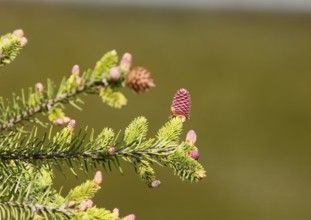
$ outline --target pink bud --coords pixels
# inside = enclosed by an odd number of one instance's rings
[[[93,181],[96,185],[100,185],[101,184],[103,179],[102,174],[102,172],[101,171],[97,171],[94,177]]]
[[[22,29],[18,29],[13,31],[13,35],[19,38],[22,38],[24,35],[24,31]]]
[[[76,121],[72,119],[68,122],[67,128],[73,130],[74,129],[76,125]]]
[[[81,77],[79,77],[76,79],[76,83],[79,85],[81,85],[83,81]]]
[[[43,84],[40,82],[39,82],[36,84],[36,88],[39,93],[42,93],[44,88]]]
[[[67,206],[69,208],[73,207],[75,205],[75,201],[72,200],[71,202],[70,200]]]
[[[156,180],[152,181],[149,185],[149,187],[154,188],[160,187],[158,186],[162,183],[161,182],[160,180]]]
[[[110,147],[108,150],[108,155],[114,155],[116,151],[116,148],[114,147]]]
[[[2,44],[3,46],[9,43],[11,41],[7,38],[5,38],[2,40]]]
[[[112,213],[118,217],[119,217],[119,209],[118,208],[114,208],[112,212]]]
[[[85,200],[81,201],[81,202],[79,206],[79,211],[85,211],[87,208],[87,202],[88,201]]]
[[[58,118],[55,120],[55,124],[58,125],[62,125],[64,122],[62,118]]]
[[[93,205],[93,201],[90,199],[86,201],[86,204],[87,208],[91,208]]]
[[[119,80],[121,76],[121,72],[119,68],[117,67],[112,67],[109,71],[109,73],[111,80],[115,82]]]
[[[135,220],[136,218],[134,214],[131,214],[122,218],[120,219],[123,220]]]
[[[80,71],[80,69],[79,65],[74,65],[72,68],[72,72],[71,70],[72,74],[77,75],[79,75]]]
[[[129,53],[125,53],[122,57],[122,58],[120,62],[120,67],[126,69],[124,70],[129,70],[131,68],[132,62],[132,55]]]
[[[186,142],[187,142],[192,146],[194,146],[195,142],[196,142],[197,138],[196,132],[193,130],[189,130],[186,136]]]
[[[23,47],[27,45],[28,41],[26,37],[22,37],[21,40],[21,44]]]
[[[190,150],[189,155],[192,159],[197,160],[199,159],[199,152],[195,150],[192,151],[191,152]]]

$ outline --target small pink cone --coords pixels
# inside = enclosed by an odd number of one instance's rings
[[[79,206],[79,211],[85,211],[88,207],[87,206],[87,202],[88,201],[85,200],[81,201],[81,202]]]
[[[64,122],[65,121],[61,118],[57,118],[59,119],[56,119],[55,124],[58,125],[62,125]]]
[[[199,152],[195,150],[189,152],[189,156],[195,160],[198,160],[199,158]]]
[[[39,82],[36,84],[36,88],[39,93],[42,93],[44,88],[43,84],[40,82]]]
[[[24,35],[24,31],[22,29],[18,29],[13,31],[13,35],[19,38],[22,38]]]
[[[195,131],[193,130],[189,130],[186,136],[186,142],[190,144],[192,146],[194,146],[197,139],[197,136]]]
[[[78,77],[76,80],[76,83],[79,85],[81,85],[83,81],[82,77]]]
[[[75,200],[74,202],[73,200],[69,202],[67,206],[69,208],[73,207],[76,203],[75,204]]]
[[[114,214],[118,217],[119,217],[119,209],[118,208],[114,208],[112,212]]]
[[[74,65],[72,68],[72,72],[71,70],[72,74],[77,75],[81,74],[80,73],[80,69],[79,65]]]
[[[120,62],[120,67],[126,70],[129,70],[131,68],[132,62],[132,55],[129,53],[125,53],[122,57],[121,61]]]
[[[121,76],[121,72],[119,68],[117,67],[112,67],[109,71],[109,73],[111,80],[115,82],[119,81],[119,80]]]
[[[72,130],[74,129],[76,125],[76,121],[73,119],[71,119],[68,123],[67,128],[68,128]]]
[[[101,171],[97,171],[94,177],[93,181],[96,185],[100,185],[101,184],[103,179],[102,172]]]
[[[160,186],[161,182],[160,180],[156,180],[152,181],[149,185],[150,188],[156,188]]]
[[[27,45],[28,41],[29,40],[25,37],[22,37],[21,40],[21,44],[23,47]]]
[[[93,205],[93,201],[90,199],[89,198],[86,202],[86,204],[87,208],[91,208]]]
[[[108,150],[108,155],[114,155],[116,151],[116,148],[112,146],[112,148],[111,146]]]

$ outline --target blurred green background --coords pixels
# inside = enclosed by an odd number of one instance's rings
[[[64,74],[70,74],[73,64],[79,64],[81,69],[92,68],[97,60],[107,51],[115,48],[119,53],[130,52],[134,55],[134,65],[143,65],[153,73],[157,87],[146,94],[137,95],[127,90],[125,93],[129,100],[127,107],[121,110],[112,109],[102,104],[99,97],[85,97],[85,109],[82,113],[69,108],[67,113],[78,120],[79,127],[89,126],[99,130],[107,125],[116,131],[123,129],[135,116],[144,115],[150,120],[150,137],[167,121],[172,97],[179,88],[183,87],[190,91],[192,98],[191,120],[186,122],[184,136],[187,129],[196,129],[198,136],[198,145],[200,152],[200,162],[207,168],[207,178],[198,183],[181,182],[168,168],[157,168],[157,176],[162,182],[161,188],[151,189],[145,186],[130,166],[124,164],[124,176],[116,170],[105,174],[103,186],[95,199],[96,205],[110,209],[119,207],[122,215],[135,213],[138,219],[161,219],[258,220],[274,220],[311,219],[311,175],[310,147],[311,113],[311,15],[265,12],[189,10],[100,7],[0,3],[0,35],[23,27],[29,43],[14,63],[0,69],[0,80],[1,96],[8,97],[12,93],[50,78],[58,83]],[[63,184],[64,192],[93,176],[76,178],[72,175],[64,176],[57,172],[55,187],[60,188]]]

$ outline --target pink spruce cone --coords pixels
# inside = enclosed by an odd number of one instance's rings
[[[86,206],[87,208],[91,208],[93,205],[93,201],[91,199],[87,199],[89,200],[86,200]]]
[[[78,75],[80,74],[80,69],[79,64],[78,66],[77,64],[73,66],[71,72],[73,73],[71,74]]]
[[[189,92],[186,89],[182,88],[177,91],[173,99],[171,107],[171,112],[174,117],[182,116],[188,119],[190,118],[191,99]]]
[[[97,171],[94,177],[93,181],[96,185],[100,185],[102,183],[103,179],[102,172],[101,171]]]
[[[25,37],[21,37],[21,46],[23,47],[27,45],[28,41],[29,40]]]
[[[109,74],[112,81],[115,82],[119,81],[119,80],[121,76],[121,72],[119,68],[120,67],[113,67],[109,70]]]
[[[150,184],[149,182],[149,187],[152,188],[156,188],[160,186],[161,182],[160,180],[156,180],[152,181]]]
[[[126,70],[129,70],[131,68],[132,62],[132,55],[129,53],[125,53],[122,57],[121,61],[120,62],[120,67]]]
[[[111,147],[109,147],[108,151],[108,155],[110,155],[110,156],[115,154],[116,150],[117,149],[113,146]]]
[[[81,85],[83,81],[84,80],[80,77],[79,76],[76,80],[76,83],[79,85]]]
[[[88,206],[87,201],[86,200],[82,200],[78,208],[80,210],[78,211],[83,211],[87,210]]]
[[[199,152],[195,150],[192,151],[191,152],[190,150],[189,155],[192,159],[197,160],[199,159]]]
[[[36,87],[37,91],[41,94],[43,91],[44,87],[42,83],[40,82],[39,81],[36,85]]]
[[[192,146],[194,146],[197,139],[197,136],[195,131],[193,130],[189,130],[186,136],[186,142],[187,142]]]
[[[76,125],[76,121],[72,119],[68,122],[67,128],[68,128],[72,130],[74,129]]]
[[[118,217],[119,217],[119,209],[118,208],[114,208],[112,212],[112,213]]]
[[[69,208],[71,208],[76,204],[75,201],[71,200],[71,202],[70,200],[67,206]]]
[[[24,31],[22,29],[18,29],[13,31],[13,35],[19,38],[22,38],[24,35]]]
[[[62,118],[58,118],[55,120],[55,124],[57,125],[61,125],[65,122],[64,121]]]

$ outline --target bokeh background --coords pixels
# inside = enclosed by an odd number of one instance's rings
[[[99,97],[84,97],[86,104],[82,113],[68,107],[67,113],[78,120],[79,127],[89,126],[99,130],[107,125],[117,131],[123,129],[135,116],[144,115],[150,120],[150,137],[167,121],[172,97],[179,88],[183,87],[190,91],[192,98],[191,120],[186,122],[184,130],[193,129],[197,131],[201,163],[207,168],[207,178],[197,183],[181,182],[169,169],[157,167],[157,176],[162,182],[161,188],[151,189],[145,186],[129,165],[123,163],[124,173],[123,177],[116,169],[105,174],[102,190],[96,195],[95,202],[98,206],[110,209],[119,207],[122,215],[135,213],[138,219],[154,219],[263,220],[311,220],[311,175],[310,147],[311,113],[311,13],[295,11],[263,10],[245,10],[211,9],[207,7],[169,7],[106,5],[71,4],[15,3],[0,0],[0,35],[23,27],[29,43],[14,63],[0,69],[0,81],[1,95],[9,98],[11,93],[51,78],[58,83],[65,74],[69,75],[73,64],[79,64],[82,69],[92,68],[100,57],[109,50],[116,49],[120,55],[125,52],[131,52],[134,57],[134,65],[143,65],[153,73],[157,87],[148,93],[137,95],[127,90],[125,93],[129,100],[127,107],[121,110],[112,109],[102,104]],[[64,176],[57,172],[55,187],[64,186],[63,192],[93,176],[76,178],[72,175]]]

